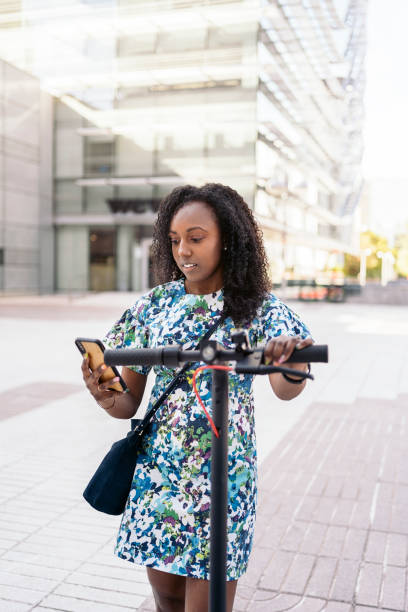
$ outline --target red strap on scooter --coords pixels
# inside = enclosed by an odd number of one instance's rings
[[[193,375],[192,382],[193,388],[197,398],[200,404],[203,409],[205,414],[216,437],[219,437],[219,433],[211,417],[206,409],[204,404],[200,396],[197,386],[196,379],[198,374],[204,370],[209,369],[217,370],[232,371],[233,369],[232,367],[219,365],[207,365],[205,366],[201,366],[195,370]]]

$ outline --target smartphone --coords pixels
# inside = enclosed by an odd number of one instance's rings
[[[105,348],[101,341],[97,339],[81,338],[76,338],[75,343],[82,355],[86,353],[88,354],[89,364],[91,370],[93,371],[99,367],[104,361],[104,354]],[[121,392],[123,392],[128,388],[119,373],[116,367],[112,366],[108,366],[101,376],[99,381],[104,382],[117,376],[119,377],[119,381],[111,385],[109,389]]]

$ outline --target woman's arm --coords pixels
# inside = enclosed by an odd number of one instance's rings
[[[268,342],[264,351],[265,359],[265,363],[274,363],[274,365],[283,365],[288,368],[306,372],[308,369],[308,363],[285,363],[292,353],[295,348],[300,349],[304,348],[313,344],[313,340],[310,338],[303,339],[299,337],[282,336],[282,335]],[[269,375],[270,384],[276,396],[280,399],[285,400],[289,400],[294,398],[302,392],[306,385],[306,378],[299,385],[297,381],[301,381],[300,377],[293,376],[293,383],[284,378],[281,373],[274,373]]]
[[[306,385],[306,378],[300,383],[302,384],[293,383],[286,381],[280,373],[276,373],[274,374],[269,374],[269,378],[271,386],[275,394],[279,399],[284,400],[290,400],[298,396],[302,392]],[[296,370],[302,370],[307,371],[307,367],[303,367],[308,364],[296,364]],[[285,367],[289,366],[289,364],[285,364]]]
[[[128,392],[119,392],[108,389],[116,379],[112,379],[100,384],[99,383],[99,378],[107,366],[103,364],[93,372],[90,371],[88,359],[84,359],[82,365],[83,378],[88,389],[98,405],[108,412],[113,418],[130,419],[135,415],[142,399],[146,384],[147,376],[135,372],[126,367],[122,368],[122,377],[126,384],[129,390]]]

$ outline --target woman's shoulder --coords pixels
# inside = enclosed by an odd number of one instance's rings
[[[171,281],[154,287],[144,294],[140,296],[132,306],[128,310],[133,315],[137,315],[152,309],[161,309],[167,305],[169,305],[183,295],[184,290],[182,282],[183,281],[178,280],[174,281]]]
[[[284,332],[292,331],[290,332],[306,336],[311,334],[301,318],[291,307],[286,304],[278,297],[274,293],[270,292],[265,297],[258,311],[257,321],[261,326],[267,328],[271,327],[276,330],[280,330]]]
[[[258,309],[257,314],[257,318],[262,318],[270,315],[271,311],[275,311],[275,312],[288,310],[288,307],[272,292],[268,292],[265,296],[261,304]]]

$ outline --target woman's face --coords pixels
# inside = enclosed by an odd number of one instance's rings
[[[221,262],[222,242],[220,230],[215,215],[212,210],[206,203],[199,201],[193,201],[187,203],[175,213],[170,224],[169,236],[172,244],[172,252],[175,262],[186,278],[185,284],[187,293],[206,294],[219,290],[223,285],[223,278]]]

